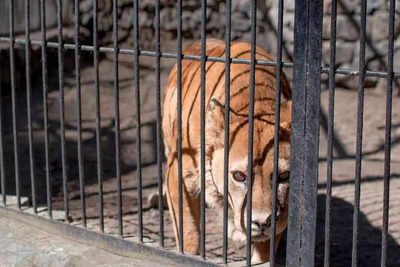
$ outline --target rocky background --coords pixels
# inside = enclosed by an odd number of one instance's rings
[[[335,65],[340,68],[358,68],[359,64],[360,12],[360,1],[356,0],[345,1],[338,0],[336,59]],[[366,62],[370,71],[386,71],[387,65],[389,6],[389,2],[384,0],[368,1],[367,12],[367,39]],[[272,53],[276,53],[277,39],[278,1],[272,0],[258,1],[257,24],[257,43]],[[142,0],[140,4],[139,18],[140,30],[140,48],[145,49],[153,49],[154,45],[155,23],[155,1],[149,0]],[[237,0],[232,2],[232,40],[250,40],[250,0]],[[200,39],[201,19],[201,5],[199,1],[187,0],[183,2],[183,35],[185,39],[192,40]],[[225,33],[225,1],[219,0],[212,0],[207,2],[207,33],[208,37],[224,39]],[[176,1],[166,0],[161,0],[161,9],[160,13],[162,40],[176,40],[177,19]],[[125,42],[128,47],[132,47],[133,43],[132,36],[132,21],[133,15],[132,0],[120,0],[119,5],[119,12],[120,22],[119,37],[121,42]],[[283,37],[284,41],[284,56],[286,61],[291,61],[293,57],[294,1],[285,1]],[[112,43],[111,33],[112,27],[112,1],[102,0],[100,4],[99,27],[103,43]],[[324,5],[323,48],[323,65],[328,67],[330,55],[330,36],[331,0],[325,0]],[[92,26],[92,0],[81,1],[81,10],[83,14],[81,18],[81,23],[90,33]],[[352,89],[357,88],[357,79],[338,75],[337,80],[338,86]],[[395,28],[395,58],[400,58],[400,22],[397,18]],[[367,78],[366,87],[383,87],[386,83],[381,83],[375,78]],[[395,60],[395,71],[400,71],[400,62]],[[396,15],[400,16],[400,8],[398,4]]]
[[[342,68],[358,68],[359,62],[360,12],[360,0],[338,0],[336,59],[336,66]],[[370,71],[385,71],[387,67],[388,33],[388,16],[389,2],[384,0],[368,1],[367,38],[366,61]],[[270,0],[258,1],[257,26],[257,43],[272,53],[276,53],[278,1]],[[154,47],[155,21],[155,0],[141,0],[139,9],[140,39],[140,48],[152,51]],[[176,1],[166,0],[161,0],[160,18],[161,22],[162,49],[173,50],[175,43],[177,23]],[[237,0],[232,2],[232,40],[250,40],[250,0]],[[200,1],[186,0],[183,3],[183,34],[184,40],[196,40],[200,38],[201,18]],[[133,48],[133,0],[119,0],[118,4],[119,24],[119,40],[122,48]],[[219,0],[209,0],[207,4],[207,36],[223,39],[225,34],[225,1]],[[98,23],[100,44],[106,46],[112,44],[112,1],[106,0],[99,0]],[[285,1],[284,18],[284,57],[286,61],[291,61],[293,57],[294,1]],[[93,0],[81,0],[80,4],[81,42],[85,44],[91,44],[93,29]],[[324,4],[323,49],[323,65],[328,67],[330,48],[329,44],[330,33],[331,0],[325,0]],[[64,0],[63,5],[63,12],[65,28],[64,33],[67,42],[73,42],[73,31],[74,11],[73,0]],[[46,1],[46,16],[48,31],[47,36],[49,40],[56,40],[56,30],[50,30],[56,26],[56,0]],[[17,34],[24,34],[23,1],[16,1],[15,29]],[[342,87],[353,89],[357,88],[357,80],[350,76],[337,75],[337,84]],[[6,35],[8,31],[8,2],[4,2],[0,12],[6,22],[0,24],[0,35]],[[40,29],[39,10],[38,3],[32,3],[32,31]],[[395,59],[400,57],[400,23],[397,18],[395,29]],[[385,86],[385,82],[374,78],[368,78],[366,84],[368,88],[381,88]],[[0,80],[4,85],[8,84],[8,70],[3,63]],[[17,52],[17,66],[23,66],[23,53]],[[7,62],[7,54],[3,50],[0,55],[2,62]],[[395,60],[395,71],[400,71],[400,62]],[[397,4],[396,16],[400,16],[400,8]],[[33,34],[32,38],[40,39],[40,35]],[[40,63],[37,57],[33,64]],[[6,46],[2,44],[4,50]]]

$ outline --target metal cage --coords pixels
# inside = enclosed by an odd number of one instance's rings
[[[8,0],[9,36],[0,37],[0,43],[9,45],[12,103],[12,139],[15,174],[12,178],[6,175],[5,153],[4,122],[0,120],[0,157],[2,209],[8,210],[6,180],[15,180],[17,204],[17,211],[23,213],[20,190],[20,164],[30,164],[31,202],[34,213],[38,213],[33,141],[35,137],[32,128],[32,109],[31,52],[32,46],[40,47],[42,56],[43,120],[44,124],[46,189],[48,219],[53,221],[52,192],[52,180],[50,176],[47,97],[48,93],[48,50],[58,49],[59,112],[62,164],[62,188],[64,200],[64,216],[68,222],[69,204],[65,155],[64,56],[66,51],[73,50],[75,57],[76,108],[78,160],[82,225],[86,227],[85,185],[81,115],[81,53],[92,52],[95,72],[94,79],[96,91],[96,147],[98,191],[99,231],[104,234],[103,165],[99,80],[99,59],[101,54],[113,54],[114,73],[115,157],[118,234],[124,238],[120,160],[119,79],[119,55],[134,56],[134,102],[136,110],[136,124],[141,126],[139,65],[141,57],[153,57],[155,69],[157,117],[157,132],[156,136],[159,203],[159,247],[164,248],[164,230],[162,154],[160,59],[165,58],[176,59],[178,82],[178,114],[182,114],[181,91],[182,60],[188,59],[201,61],[201,226],[201,259],[190,259],[190,264],[214,264],[206,261],[205,177],[205,82],[207,78],[205,69],[207,60],[225,63],[226,97],[229,100],[230,64],[251,64],[248,148],[248,180],[247,223],[251,224],[253,150],[254,72],[256,65],[274,66],[276,70],[275,140],[274,145],[273,206],[276,211],[278,164],[281,74],[283,68],[293,68],[293,105],[291,147],[291,172],[290,187],[286,266],[315,266],[316,229],[317,225],[317,194],[318,178],[321,74],[329,74],[329,112],[327,124],[328,137],[326,205],[324,249],[324,267],[330,266],[332,173],[334,136],[334,106],[336,74],[358,77],[357,134],[355,180],[355,199],[352,244],[352,267],[358,266],[360,256],[358,249],[363,134],[364,85],[366,77],[375,77],[387,80],[385,153],[383,179],[384,183],[383,222],[381,250],[381,267],[387,266],[388,251],[387,247],[389,219],[389,195],[391,156],[392,88],[400,73],[394,72],[395,0],[390,0],[389,19],[388,66],[385,72],[367,70],[365,55],[367,42],[366,30],[367,12],[367,0],[361,0],[359,69],[336,68],[336,35],[337,1],[332,1],[331,11],[330,62],[328,67],[322,67],[323,0],[295,0],[294,63],[282,62],[284,1],[279,0],[277,46],[276,62],[255,60],[257,1],[251,1],[250,15],[252,56],[250,60],[231,58],[230,52],[231,36],[231,0],[226,0],[225,41],[227,50],[224,58],[206,56],[207,0],[201,0],[201,56],[182,54],[182,0],[177,1],[177,14],[178,15],[176,53],[160,51],[160,0],[156,0],[154,50],[142,50],[139,46],[139,0],[133,1],[133,30],[134,45],[132,49],[119,48],[118,37],[118,0],[113,0],[113,47],[100,46],[98,40],[98,10],[97,1],[93,0],[93,44],[84,46],[80,42],[80,17],[79,0],[75,0],[74,43],[66,43],[63,39],[63,25],[62,0],[57,0],[58,42],[46,41],[45,0],[40,1],[41,40],[32,40],[30,34],[30,0],[25,0],[25,39],[16,39],[14,27],[15,21],[14,0]],[[16,101],[15,53],[17,49],[25,49],[28,130],[29,128],[29,163],[20,162],[17,122],[18,107]],[[144,245],[142,187],[141,128],[136,128],[136,165],[138,209],[138,246],[142,249],[151,249]],[[180,188],[179,222],[180,228],[179,252],[183,255],[182,198],[182,119],[178,115],[178,155]],[[228,263],[228,203],[225,197],[223,213],[223,263]],[[228,192],[229,130],[225,130],[225,184],[224,191],[226,196]],[[251,228],[247,228],[247,265],[251,266]],[[270,266],[277,266],[274,248],[275,238],[272,234]],[[275,233],[276,213],[272,212],[272,232]],[[103,236],[104,242],[117,242],[118,238]],[[0,118],[5,118],[2,108],[4,100],[0,97]],[[225,129],[229,129],[229,115],[225,115]],[[87,232],[87,239],[95,239],[94,233]],[[225,105],[225,114],[229,114],[229,101]],[[79,229],[68,228],[72,235]],[[183,261],[186,257],[182,255],[176,258]],[[73,227],[62,224],[59,228]],[[131,247],[130,241],[122,246]]]

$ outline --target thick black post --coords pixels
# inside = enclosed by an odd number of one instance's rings
[[[320,94],[321,53],[322,47],[322,26],[323,0],[295,0],[294,61],[293,102],[291,148],[291,167],[287,248],[287,267],[314,267],[317,196],[318,166],[319,128]]]

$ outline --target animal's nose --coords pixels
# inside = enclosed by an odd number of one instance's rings
[[[272,215],[269,215],[265,221],[260,221],[256,220],[252,221],[252,228],[254,229],[261,230],[265,230],[271,227],[272,219]],[[279,215],[276,216],[276,221],[280,220],[279,219]]]

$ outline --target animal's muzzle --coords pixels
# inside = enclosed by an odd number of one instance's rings
[[[270,230],[271,232],[272,220],[272,215],[269,215],[266,220],[263,221],[253,220],[251,225],[251,229],[253,241],[263,241],[268,239],[271,235]],[[276,223],[279,219],[279,216],[276,216]]]

